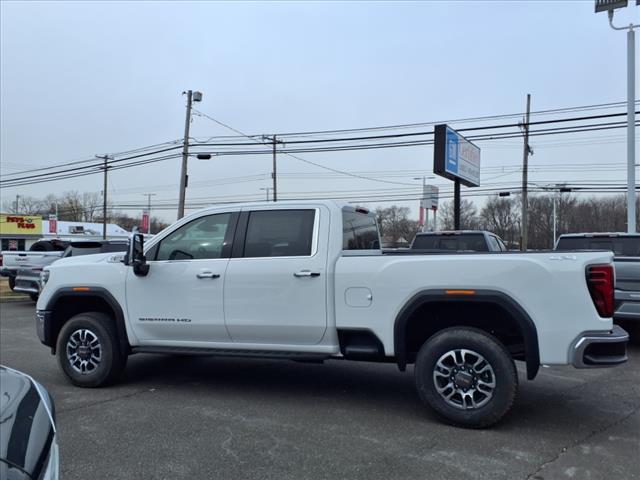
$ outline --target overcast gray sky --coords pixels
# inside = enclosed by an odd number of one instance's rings
[[[1,175],[179,139],[184,125],[184,89],[195,89],[205,94],[197,109],[243,131],[255,134],[362,127],[442,120],[523,112],[527,93],[532,93],[532,111],[622,101],[626,99],[626,34],[609,29],[606,15],[593,13],[593,0],[584,1],[436,2],[54,2],[1,2]],[[532,182],[608,180],[626,182],[625,130],[533,138]],[[267,156],[222,157],[208,162],[191,160],[188,200],[221,197],[254,199],[270,183],[271,159]],[[357,152],[303,154],[304,158],[335,169],[369,173],[365,176],[411,184],[414,176],[431,174],[433,153],[430,146]],[[110,193],[114,203],[143,202],[142,192],[155,192],[154,203],[177,200],[180,159],[173,160],[110,173]],[[282,177],[278,185],[282,197],[300,192],[387,191],[411,187],[344,176],[340,176],[280,154],[278,168],[281,173],[303,173],[308,178]],[[521,174],[511,168],[522,163],[521,139],[478,143],[482,150],[482,184],[518,185]],[[42,196],[71,190],[101,191],[103,178],[99,175],[1,190],[2,201],[20,195]],[[194,116],[191,135],[198,138],[234,134],[204,117]],[[630,7],[616,14],[616,23],[637,22],[639,7]],[[430,182],[449,190],[452,182],[439,178]],[[612,166],[604,172],[585,165],[595,163]],[[175,212],[167,211],[161,215],[168,220],[175,219]],[[563,171],[553,166],[566,164],[574,167]],[[247,175],[263,175],[255,181],[247,181]],[[415,206],[415,202],[395,202]]]

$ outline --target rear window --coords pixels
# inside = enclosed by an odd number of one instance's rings
[[[611,250],[618,256],[630,256],[635,257],[640,256],[640,237],[572,237],[560,238],[557,245],[556,250]]]
[[[415,237],[412,248],[415,249],[450,251],[488,251],[488,247],[482,234],[471,234],[469,235],[419,235]]]
[[[379,249],[379,239],[377,225],[374,217],[366,214],[353,211],[343,210],[343,250],[364,250]]]

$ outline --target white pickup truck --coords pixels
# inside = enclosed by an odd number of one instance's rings
[[[136,353],[198,354],[276,358],[310,361],[337,359],[396,363],[401,370],[414,363],[415,381],[420,398],[449,423],[469,427],[487,427],[505,416],[515,399],[519,379],[513,360],[524,360],[528,379],[534,379],[540,365],[573,365],[579,368],[610,366],[626,362],[627,333],[612,324],[614,281],[611,252],[579,252],[419,254],[412,251],[383,253],[379,248],[378,230],[373,213],[327,200],[236,205],[207,208],[184,218],[151,239],[144,248],[142,235],[133,235],[128,254],[102,254],[60,260],[44,270],[42,280],[45,285],[37,304],[36,320],[38,337],[57,355],[60,367],[75,386],[96,387],[114,381],[124,368],[128,355]]]

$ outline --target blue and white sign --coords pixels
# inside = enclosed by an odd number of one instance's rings
[[[434,173],[441,175],[453,180],[457,179],[467,186],[479,186],[480,182],[480,148],[470,142],[457,132],[446,125],[437,125],[435,128]]]

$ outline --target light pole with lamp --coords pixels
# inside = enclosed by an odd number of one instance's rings
[[[640,25],[631,23],[626,27],[617,27],[613,25],[614,10],[627,6],[629,0],[595,0],[595,13],[607,11],[610,27],[615,30],[627,30],[627,233],[636,233],[636,207],[635,202],[636,198],[635,189],[635,110],[634,106],[635,102],[635,35],[634,28],[640,27]],[[640,4],[640,1],[636,0],[636,5]]]

